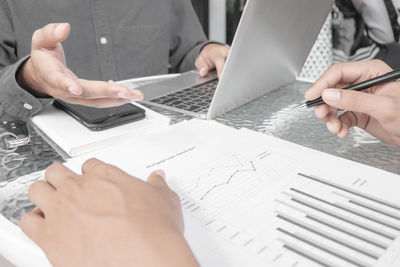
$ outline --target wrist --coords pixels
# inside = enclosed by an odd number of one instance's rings
[[[152,236],[146,236],[143,241],[143,244],[147,244],[144,253],[140,253],[143,257],[143,266],[163,266],[167,267],[171,266],[178,267],[182,266],[189,267],[195,267],[199,266],[197,261],[183,235],[180,231],[173,229],[165,229],[161,231],[152,231]]]
[[[209,41],[200,48],[200,52],[205,48],[209,47],[208,48],[215,46],[219,46],[228,47],[230,46],[228,44],[214,41]]]
[[[37,97],[48,97],[48,95],[40,89],[40,88],[37,84],[34,74],[31,58],[29,58],[17,71],[16,76],[16,80],[19,86],[31,94]]]

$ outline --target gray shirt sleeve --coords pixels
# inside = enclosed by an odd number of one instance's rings
[[[0,0],[0,108],[9,115],[23,119],[27,119],[40,110],[44,105],[50,101],[49,99],[39,100],[19,86],[16,80],[16,74],[19,69],[29,57],[25,57],[18,60],[16,54],[16,42],[14,36],[11,17],[6,1]]]
[[[16,73],[23,64],[29,58],[31,36],[34,31],[52,21],[69,21],[73,29],[68,38],[63,44],[67,59],[69,68],[80,77],[92,80],[110,80],[125,79],[150,75],[164,74],[168,72],[168,63],[173,72],[182,72],[194,69],[194,64],[203,46],[208,43],[206,37],[195,13],[190,0],[149,1],[143,0],[117,0],[116,3],[102,0],[56,0],[26,1],[0,0],[0,108],[11,115],[25,119],[35,114],[52,99],[38,98],[21,88],[16,81]],[[163,31],[158,37],[163,38],[157,45],[151,42],[157,38],[156,33],[147,30],[153,25],[163,24]],[[93,29],[92,24],[87,22],[93,20],[98,27]],[[81,10],[75,10],[76,5],[82,6]],[[54,12],[45,12],[45,10],[54,10]],[[136,38],[145,38],[137,41]]]
[[[12,116],[25,120],[27,120],[42,109],[44,105],[48,104],[53,99],[40,99],[35,97],[25,90],[19,86],[16,80],[16,74],[18,70],[25,62],[29,57],[25,57],[15,63],[8,66],[0,70],[0,107],[2,111]],[[2,62],[3,58],[0,58],[1,63]]]
[[[379,43],[383,44],[387,44],[395,41],[388,13],[387,12],[385,4],[383,1],[369,0],[352,0],[355,7],[361,15],[368,26],[368,30],[370,35],[373,40]]]
[[[170,58],[170,62],[173,72],[184,72],[190,70],[195,69],[195,61],[201,50],[208,42],[201,25],[190,1],[191,0],[172,0],[172,5],[173,15],[171,18],[171,31]]]

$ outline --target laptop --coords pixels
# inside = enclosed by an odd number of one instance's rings
[[[242,15],[224,70],[219,81],[215,72],[210,73],[207,77],[200,77],[197,71],[190,71],[177,77],[137,88],[144,93],[144,103],[187,114],[198,118],[211,119],[245,104],[271,91],[295,81],[332,7],[334,0],[248,0]]]

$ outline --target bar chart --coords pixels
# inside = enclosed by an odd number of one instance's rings
[[[284,244],[284,248],[324,266],[373,266],[385,253],[400,234],[400,206],[336,184],[319,177],[298,173],[298,177],[314,184],[314,190],[292,187],[283,193],[287,198],[283,200],[279,198],[275,201],[287,209],[283,212],[277,209],[276,216],[284,225],[276,229],[284,235],[278,239]],[[313,252],[316,249],[318,253]],[[316,192],[317,187],[319,192]]]
[[[378,198],[355,189],[338,184],[332,179],[301,172],[298,161],[266,150],[253,151],[253,155],[241,156],[230,154],[214,159],[178,182],[174,186],[180,194],[184,212],[199,219],[205,227],[227,241],[276,266],[373,266],[380,261],[390,262],[390,257],[385,257],[400,235],[400,205]],[[356,183],[361,179],[354,178]]]

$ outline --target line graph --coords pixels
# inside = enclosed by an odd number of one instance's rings
[[[243,164],[237,155],[233,154],[229,156],[228,159],[230,158],[233,160],[233,164],[227,164],[223,166],[217,166],[210,168],[210,170],[204,175],[202,175],[196,178],[196,183],[191,190],[187,191],[190,193],[192,192],[200,186],[201,180],[205,178],[206,177],[213,175],[216,172],[220,170],[226,169],[243,167]]]
[[[208,176],[213,174],[216,170],[220,169],[236,167],[242,167],[243,165],[243,164],[240,160],[237,155],[233,154],[232,157],[233,159],[237,161],[237,164],[232,165],[220,166],[215,167],[211,168],[211,169],[207,175]]]
[[[254,147],[246,153],[227,152],[215,155],[192,171],[184,176],[178,183],[174,184],[175,190],[179,191],[186,200],[190,200],[190,204],[187,205],[188,209],[194,208],[197,212],[200,206],[203,213],[206,210],[212,213],[225,208],[241,198],[255,190],[258,190],[262,184],[288,169],[289,166],[294,164],[294,160],[288,160],[278,153],[273,153],[262,147]],[[189,205],[196,204],[193,206]]]
[[[229,185],[232,180],[236,175],[241,173],[244,172],[255,172],[257,171],[254,165],[253,161],[250,161],[251,167],[251,169],[239,170],[235,170],[233,174],[231,175],[230,176],[227,181],[222,183],[218,184],[215,185],[205,192],[203,196],[199,199],[202,200],[208,196],[211,192],[219,187],[227,185]]]

